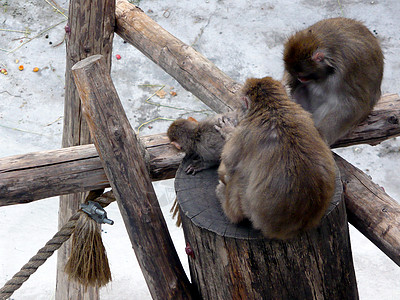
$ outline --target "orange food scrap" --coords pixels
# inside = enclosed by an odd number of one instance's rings
[[[24,66],[22,65],[21,65],[17,68],[21,71],[24,70]]]
[[[177,97],[177,93],[173,91],[171,91],[170,94],[171,95],[175,97],[176,95]]]
[[[36,66],[34,69],[33,67],[33,72],[38,72],[39,70],[38,66],[37,68]]]
[[[160,90],[155,93],[159,98],[163,99],[166,95],[167,94],[164,90]]]
[[[188,121],[194,122],[198,123],[198,122],[195,118],[191,117],[188,117]]]

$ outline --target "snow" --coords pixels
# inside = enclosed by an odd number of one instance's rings
[[[282,45],[286,37],[294,31],[305,27],[323,18],[342,16],[355,18],[364,21],[369,28],[376,31],[385,55],[385,72],[382,92],[400,93],[400,64],[397,56],[400,51],[399,18],[400,2],[396,0],[378,1],[366,1],[348,0],[344,1],[284,0],[277,1],[253,0],[228,1],[194,0],[190,1],[154,0],[135,1],[152,18],[171,33],[203,54],[234,79],[242,83],[246,77],[269,75],[279,79],[282,75]],[[57,149],[61,147],[65,64],[65,44],[53,47],[63,40],[66,19],[47,3],[55,2],[67,12],[69,1],[0,0],[0,55],[0,68],[6,67],[8,75],[0,75],[0,157],[44,150]],[[145,103],[146,99],[158,89],[158,85],[166,85],[165,90],[175,89],[176,97],[168,95],[164,99],[152,98],[152,101],[167,105],[186,108],[185,116],[191,116],[201,119],[206,114],[193,112],[207,107],[184,89],[172,78],[133,47],[115,36],[112,76],[118,92],[132,126],[137,129],[140,124],[158,117],[174,119],[183,115],[182,111],[164,107],[158,107]],[[54,197],[22,205],[0,207],[0,287],[8,280],[56,233],[58,216],[58,198]],[[151,299],[133,251],[117,206],[114,202],[107,209],[108,217],[116,222],[113,226],[103,225],[103,238],[110,262],[113,280],[109,285],[101,289],[101,299]],[[351,241],[360,299],[365,300],[387,300],[400,299],[400,268],[354,228],[350,226]],[[395,199],[400,199],[400,181],[397,173],[400,167],[400,139],[393,139],[374,147],[364,145],[335,150],[336,152],[367,173]],[[12,296],[12,299],[53,299],[55,292],[56,268],[55,254]],[[188,267],[182,230],[176,227],[169,211],[174,199],[173,180],[153,183],[174,243],[186,271]],[[159,120],[141,128],[140,135],[152,134],[166,131],[169,121]],[[58,22],[59,24],[11,53],[2,50],[11,50],[21,45],[21,41],[27,41],[23,33],[3,30],[30,30],[29,39]],[[32,72],[33,67],[40,67],[40,72]],[[24,71],[17,70],[21,63],[25,67]],[[121,54],[121,60],[115,60],[115,54]]]

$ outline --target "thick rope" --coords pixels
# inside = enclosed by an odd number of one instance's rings
[[[0,290],[0,299],[3,300],[9,298],[15,291],[21,287],[21,286],[44,262],[70,238],[74,231],[78,220],[81,214],[87,214],[78,210],[68,221],[53,237],[52,239],[47,242],[45,246],[38,251],[36,255],[31,258],[28,263],[23,266],[20,271],[15,274]],[[102,207],[104,207],[116,200],[111,190],[110,191],[95,199],[95,201],[99,202]],[[87,201],[90,195],[90,194],[87,198]]]
[[[61,247],[63,243],[69,239],[73,232],[75,228],[76,221],[79,217],[80,213],[75,213],[69,220],[53,238],[47,242],[45,246],[39,250],[37,254],[30,259],[28,263],[23,266],[20,271],[15,274],[9,281],[7,281],[3,288],[0,289],[0,299],[7,299],[47,260],[55,251]]]

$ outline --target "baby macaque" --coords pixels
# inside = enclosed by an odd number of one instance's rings
[[[248,104],[248,112],[232,132],[223,148],[218,174],[220,181],[216,189],[216,193],[229,220],[236,224],[247,218],[252,222],[254,228],[261,230],[264,236],[268,238],[285,239],[290,238],[302,231],[318,225],[328,206],[334,193],[335,167],[331,151],[316,129],[310,114],[299,105],[290,100],[281,83],[269,77],[259,79],[249,78],[242,89],[243,98]]]
[[[284,47],[284,63],[285,67],[284,82],[288,89],[293,100],[298,103],[305,109],[312,113],[315,125],[327,143],[331,145],[347,133],[368,116],[381,95],[381,84],[383,73],[383,55],[378,41],[368,29],[360,22],[345,18],[334,18],[320,21],[304,30],[298,32],[289,38]]]
[[[167,132],[167,135],[171,142],[176,148],[192,158],[192,163],[186,168],[185,172],[193,175],[202,170],[215,166],[219,164],[223,145],[225,144],[225,137],[226,135],[221,127],[216,127],[219,118],[230,119],[234,127],[243,113],[243,109],[239,109],[228,113],[223,116],[219,114],[201,121],[198,121],[190,117],[187,119],[178,119],[171,124]]]

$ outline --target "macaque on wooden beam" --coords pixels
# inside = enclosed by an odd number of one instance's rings
[[[320,21],[313,25],[292,35],[286,43],[284,49],[284,61],[285,69],[284,80],[294,101],[302,105],[304,109],[312,113],[315,125],[330,146],[354,128],[362,121],[366,119],[381,96],[381,85],[383,74],[383,54],[376,37],[360,22],[346,18],[334,18]]]

